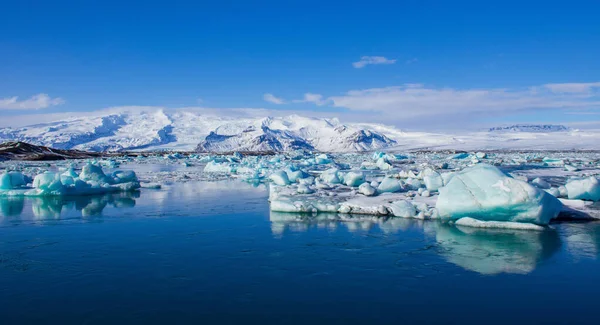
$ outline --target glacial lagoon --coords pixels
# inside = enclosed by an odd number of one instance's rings
[[[269,211],[267,185],[227,180],[209,182],[203,181],[175,182],[160,189],[77,197],[0,197],[0,311],[5,323],[54,323],[69,324],[144,323],[266,323],[302,324],[311,323],[348,324],[416,322],[423,323],[491,324],[524,323],[539,324],[596,323],[595,303],[600,287],[600,222],[554,222],[544,231],[469,228],[430,220],[330,214],[292,214]]]

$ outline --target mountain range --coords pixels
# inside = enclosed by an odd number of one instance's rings
[[[475,132],[464,132],[460,134],[421,132],[407,132],[391,126],[368,123],[342,123],[336,118],[314,118],[295,115],[280,117],[245,118],[226,117],[189,111],[169,111],[157,109],[130,111],[101,111],[94,114],[27,126],[0,128],[0,141],[19,141],[59,149],[74,149],[91,151],[174,150],[182,151],[223,152],[238,151],[277,152],[301,149],[325,152],[359,152],[385,149],[410,150],[420,149],[433,150],[452,149],[471,150],[516,149],[550,149],[555,150],[578,149],[599,149],[600,132],[574,130],[561,125],[516,125],[497,127]]]

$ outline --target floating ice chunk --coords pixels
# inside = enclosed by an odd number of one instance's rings
[[[72,166],[71,168],[69,168],[62,173],[61,176],[68,176],[72,178],[78,178],[79,176]]]
[[[540,178],[536,178],[530,182],[537,187],[541,189],[548,189],[552,186],[549,183],[544,180]]]
[[[273,181],[274,184],[279,185],[289,185],[290,183],[290,181],[286,172],[282,171],[278,171],[271,174],[269,178]]]
[[[379,158],[376,163],[377,167],[382,170],[389,170],[393,168],[393,167],[386,159],[382,157],[383,158]]]
[[[363,183],[364,183],[364,177],[363,173],[355,172],[348,172],[348,173],[344,175],[344,184],[351,187],[357,187]]]
[[[531,230],[542,231],[546,229],[541,226],[532,223],[512,222],[490,221],[483,221],[468,217],[463,217],[454,223],[459,226],[464,226],[480,228],[499,229],[508,229],[527,230]]]
[[[552,166],[562,166],[564,165],[564,161],[560,159],[557,159],[546,157],[541,160],[546,164]]]
[[[44,173],[36,175],[33,182],[33,187],[37,189],[47,191],[59,193],[63,190],[63,185],[60,178],[60,175],[52,172],[44,172]]]
[[[443,180],[443,184],[445,185],[449,183],[452,178],[454,177],[455,173],[453,172],[445,172],[440,174]],[[439,188],[438,189],[439,191]]]
[[[487,154],[484,152],[478,152],[474,155],[479,159],[483,159],[487,158]]]
[[[406,178],[405,184],[407,187],[408,188],[412,190],[416,190],[420,189],[424,186],[422,182],[419,180],[415,178],[408,178],[407,180]]]
[[[400,200],[402,201],[396,201],[391,203],[389,207],[392,213],[395,217],[412,218],[416,216],[417,212],[415,206],[409,202],[404,200]]]
[[[420,192],[421,196],[426,197],[430,197],[431,195],[430,191],[428,190],[423,191],[421,194]]]
[[[328,164],[332,162],[332,161],[326,154],[322,154],[317,156],[316,155],[315,160],[316,164],[320,164],[318,165],[324,164]]]
[[[469,157],[469,154],[467,153],[459,153],[452,155],[446,158],[449,160],[455,159],[456,160],[460,160],[465,159]]]
[[[104,173],[101,167],[90,163],[88,163],[82,168],[82,172],[80,173],[79,178],[80,179],[87,182],[88,181],[93,181],[101,184],[104,183],[108,183],[108,178]]]
[[[289,181],[293,183],[297,182],[301,179],[305,178],[309,176],[308,174],[301,170],[298,170],[294,171],[286,171]]]
[[[204,172],[207,173],[230,173],[232,172],[232,168],[230,164],[231,163],[220,163],[213,161],[209,161],[204,168]]]
[[[569,197],[568,196],[568,192],[567,188],[563,185],[562,185],[558,187],[559,195],[558,197],[563,198]]]
[[[340,184],[341,182],[340,178],[339,177],[339,170],[336,168],[331,168],[327,170],[326,170],[320,175],[320,179],[325,182],[331,184]]]
[[[493,166],[485,164],[479,164],[457,173],[445,187],[439,189],[440,194],[436,204],[440,217],[454,220],[466,217],[471,217],[486,221],[504,221],[532,223],[545,225],[559,214],[562,204],[553,196],[529,184],[509,177]]]
[[[440,188],[444,186],[444,180],[440,174],[435,171],[431,169],[425,169],[422,173],[423,181],[425,184],[426,188],[430,191],[436,191]]]
[[[376,190],[380,193],[391,193],[398,192],[402,190],[403,190],[402,186],[398,180],[394,178],[389,177],[385,177],[381,182]]]
[[[298,185],[297,190],[298,193],[301,194],[309,194],[314,193],[314,189],[313,191],[311,188],[306,185]]]
[[[376,193],[376,189],[372,187],[369,183],[364,183],[360,185],[358,189],[359,193],[360,193],[366,196],[374,196]]]
[[[553,188],[546,189],[544,190],[548,193],[552,195],[557,198],[560,197],[560,192],[558,188],[557,188],[551,187]]]
[[[595,201],[600,201],[600,183],[597,178],[592,176],[582,179],[575,179],[571,180],[565,185],[569,199],[577,199]]]
[[[12,172],[3,173],[0,177],[0,190],[7,190],[18,189],[23,187],[27,185],[27,179],[23,174],[19,172],[11,171]]]
[[[315,178],[311,176],[308,176],[310,177],[302,178],[298,179],[298,183],[302,185],[313,185],[315,182]]]
[[[580,170],[576,167],[571,165],[565,164],[564,167],[565,171],[573,172],[578,171]]]
[[[139,180],[138,179],[134,171],[128,170],[124,171],[116,171],[112,173],[113,183],[118,183],[136,182]]]

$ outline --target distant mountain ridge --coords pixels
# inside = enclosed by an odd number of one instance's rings
[[[541,124],[514,124],[516,125],[493,127],[488,129],[489,132],[563,132],[570,131],[570,128],[563,125]]]
[[[171,150],[215,152],[245,151],[262,152],[277,152],[300,149],[328,152],[349,152],[375,150],[395,145],[396,141],[383,134],[362,125],[342,124],[336,119],[310,118],[294,115],[284,117],[242,118],[221,117],[184,111],[166,112],[162,110],[127,111],[106,113],[100,115],[81,117],[17,128],[0,128],[0,141],[20,141],[60,149],[74,149],[92,151],[157,150],[164,149]]]
[[[181,110],[169,111],[158,109],[143,109],[137,110],[99,111],[86,116],[75,117],[53,122],[14,128],[0,128],[0,142],[11,141],[20,141],[56,149],[70,149],[100,152],[137,151],[155,151],[159,150],[178,151],[223,152],[243,151],[248,152],[282,152],[299,149],[324,152],[359,152],[379,150],[404,151],[411,150],[600,150],[600,131],[571,129],[562,125],[538,124],[519,124],[495,127],[474,132],[442,133],[407,131],[381,124],[367,123],[342,123],[336,118],[316,118],[293,115],[281,117],[226,117]]]

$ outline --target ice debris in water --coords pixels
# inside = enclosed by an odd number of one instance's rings
[[[140,188],[140,184],[134,171],[116,171],[108,175],[104,173],[101,167],[90,163],[84,166],[80,174],[78,174],[71,168],[61,172],[54,172],[46,171],[36,175],[33,179],[31,188],[27,186],[29,182],[27,176],[15,171],[5,173],[0,176],[2,182],[0,192],[0,196],[45,196],[80,195],[101,194],[115,192],[134,190]]]
[[[590,176],[591,177],[580,179],[573,179],[567,182],[567,184],[565,185],[569,199],[577,199],[595,201],[600,201],[600,183],[596,177]]]
[[[270,183],[271,211],[349,214],[360,214],[400,218],[442,219],[473,227],[513,227],[512,222],[545,224],[558,213],[572,213],[558,203],[555,197],[569,203],[570,209],[594,216],[593,200],[600,200],[597,177],[600,173],[600,154],[580,152],[559,153],[465,152],[414,152],[408,155],[382,152],[359,154],[327,154],[298,150],[274,155],[233,154],[227,155],[201,154],[146,154],[135,157],[117,157],[99,160],[79,171],[80,163],[70,161],[58,165],[64,167],[57,172],[54,167],[42,162],[0,162],[0,196],[48,193],[63,195],[68,192],[87,193],[123,190],[140,186],[139,176],[143,188],[158,188],[171,182],[209,181],[233,178],[252,183]],[[493,177],[464,176],[472,170],[488,170],[484,162],[510,172],[510,177],[498,171],[491,173]],[[137,172],[112,172],[115,167],[132,164]],[[458,222],[463,217],[473,218],[477,223],[465,219]],[[110,168],[111,172],[101,173],[102,168]],[[137,165],[152,165],[147,169]],[[34,175],[40,175],[34,182]]]
[[[511,178],[492,165],[480,164],[463,170],[455,175],[446,186],[440,189],[436,207],[441,218],[455,220],[465,217],[469,217],[485,221],[523,222],[544,225],[548,224],[551,219],[556,218],[563,205],[553,196],[525,182]]]

